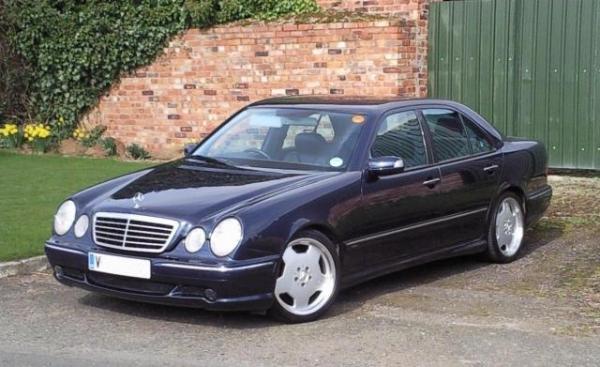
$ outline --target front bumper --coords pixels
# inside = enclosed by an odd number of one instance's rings
[[[210,310],[247,310],[251,311],[266,310],[272,305],[277,263],[273,258],[263,259],[259,262],[245,263],[219,267],[161,258],[151,258],[151,280],[146,280],[88,271],[88,252],[79,248],[63,246],[48,242],[45,246],[45,253],[54,271],[55,278],[61,283],[120,298],[137,301],[169,305],[200,308]],[[94,252],[103,252],[116,255],[110,251],[94,249]],[[142,254],[137,256],[131,254],[126,256],[142,258]]]

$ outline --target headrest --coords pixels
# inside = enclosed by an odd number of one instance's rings
[[[308,133],[300,133],[296,136],[295,141],[295,146],[297,151],[309,153],[318,152],[325,147],[327,143],[324,137],[317,133],[312,132]]]

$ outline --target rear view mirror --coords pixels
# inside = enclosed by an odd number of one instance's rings
[[[376,176],[384,176],[397,174],[403,172],[405,167],[403,159],[398,157],[386,156],[388,157],[381,157],[370,159],[368,165],[368,171],[371,175]]]

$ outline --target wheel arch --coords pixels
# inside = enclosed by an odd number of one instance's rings
[[[498,198],[503,194],[508,192],[511,193],[515,194],[520,200],[525,215],[527,213],[526,200],[526,196],[525,192],[522,188],[517,185],[510,185],[505,188],[505,189],[501,191],[497,197]]]
[[[305,223],[294,230],[293,234],[290,236],[290,240],[296,237],[301,232],[313,230],[321,233],[327,237],[335,246],[339,256],[341,256],[342,249],[341,242],[339,238],[335,233],[332,228],[325,224],[319,223]]]
[[[525,215],[527,214],[526,199],[526,195],[524,190],[520,186],[515,184],[506,183],[501,186],[493,200],[489,208],[487,216],[487,222],[488,226],[489,226],[494,215],[494,211],[496,207],[501,196],[506,193],[511,193],[515,195],[519,198]]]

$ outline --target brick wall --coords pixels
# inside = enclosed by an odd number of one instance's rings
[[[322,8],[326,9],[343,10],[364,12],[382,14],[393,14],[402,13],[409,14],[414,18],[416,18],[421,4],[429,2],[426,0],[317,0],[317,2]]]
[[[88,116],[87,124],[105,124],[108,128],[107,134],[129,144],[134,142],[144,146],[156,156],[170,156],[188,142],[197,140],[205,135],[232,113],[250,102],[272,96],[302,94],[400,96],[412,97],[426,95],[426,59],[423,53],[426,46],[418,19],[393,17],[386,20],[320,24],[257,24],[245,26],[222,26],[207,30],[190,30],[170,43],[164,54],[154,63],[121,80]]]

